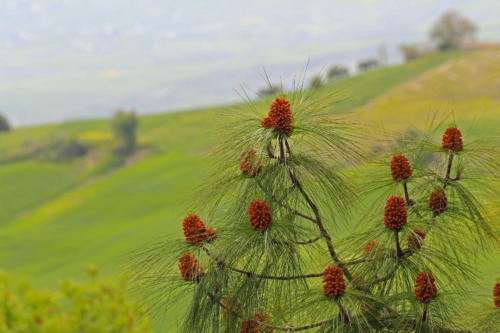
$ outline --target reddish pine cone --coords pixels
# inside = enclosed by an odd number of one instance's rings
[[[497,282],[494,286],[493,290],[493,294],[494,302],[495,307],[499,307],[500,309],[500,282]]]
[[[323,287],[324,291],[323,292],[325,296],[332,298],[342,295],[346,289],[346,285],[343,276],[343,271],[340,267],[332,266],[328,266],[323,273],[323,280],[324,284]]]
[[[256,200],[252,201],[248,207],[248,211],[249,221],[251,228],[256,231],[266,229],[272,225],[272,218],[270,210],[264,200]]]
[[[269,333],[273,332],[273,329],[269,328],[268,328],[264,325],[259,325],[259,322],[270,324],[270,322],[269,315],[265,314],[257,313],[255,313],[254,318],[249,320],[243,321],[240,324],[240,333]]]
[[[261,125],[265,128],[276,128],[280,133],[287,134],[292,131],[292,126],[293,118],[292,113],[290,107],[290,103],[286,99],[282,98],[276,98],[274,102],[271,104],[270,109],[268,116],[263,119]]]
[[[412,233],[408,236],[407,240],[408,242],[408,246],[411,248],[421,248],[421,247],[423,243],[423,239],[425,239],[426,235],[423,230],[418,229],[414,229]]]
[[[203,272],[199,264],[197,259],[193,257],[189,251],[180,257],[178,266],[181,274],[182,278],[187,281],[199,281],[199,280],[203,274]]]
[[[241,154],[240,158],[242,159],[240,163],[239,168],[241,172],[249,177],[253,178],[254,177],[259,173],[262,167],[262,161],[256,161],[256,152],[253,148],[247,152],[242,154]]]
[[[224,298],[221,303],[221,315],[223,319],[227,318],[232,312],[238,312],[239,308],[236,299],[232,298]]]
[[[437,189],[431,193],[429,200],[429,206],[436,216],[439,215],[445,211],[447,207],[447,198],[444,190],[442,189]]]
[[[210,242],[217,238],[215,230],[212,228],[206,228],[206,226],[201,220],[199,216],[195,214],[184,217],[183,223],[183,229],[184,233],[187,243],[194,245],[199,244],[205,241]]]
[[[364,250],[364,253],[369,253],[373,251],[375,251],[381,248],[381,245],[376,241],[370,241],[367,245]]]
[[[228,299],[223,299],[221,302],[220,308],[221,316],[224,319],[228,317],[228,310],[230,307],[230,303]]]
[[[415,282],[415,296],[418,301],[428,303],[435,297],[437,293],[437,289],[434,283],[435,279],[432,273],[420,272],[417,276]]]
[[[392,159],[390,163],[391,174],[394,180],[398,182],[408,178],[412,175],[412,170],[409,163],[407,158],[403,155],[397,155],[392,157]]]
[[[259,333],[259,328],[256,321],[254,320],[245,320],[247,321],[242,321],[240,324],[240,333]]]
[[[461,151],[463,148],[462,136],[461,131],[454,127],[451,127],[446,129],[442,139],[442,147],[444,150],[456,152]]]
[[[405,205],[405,201],[402,197],[398,196],[392,196],[388,198],[384,211],[384,223],[386,227],[392,229],[396,230],[400,230],[402,226],[406,224],[407,220],[407,211]]]

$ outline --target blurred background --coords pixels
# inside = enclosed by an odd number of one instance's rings
[[[233,89],[245,82],[253,92],[262,87],[262,67],[266,69],[273,80],[288,79],[310,59],[310,75],[339,63],[355,73],[358,60],[375,59],[385,65],[403,61],[400,44],[427,45],[429,31],[433,23],[447,10],[454,9],[465,15],[477,26],[476,37],[480,40],[494,40],[499,38],[500,24],[496,14],[500,9],[499,1],[489,0],[466,1],[452,0],[400,1],[395,0],[335,1],[252,1],[251,5],[236,1],[164,1],[78,0],[56,1],[3,0],[0,16],[0,107],[14,125],[28,125],[73,119],[109,116],[111,108],[134,107],[141,113],[161,112],[238,101]]]
[[[375,127],[404,132],[423,125],[431,112],[450,112],[469,138],[497,134],[500,120],[500,2],[493,0],[437,0],[413,1],[391,0],[287,1],[194,1],[4,0],[0,2],[0,266],[0,305],[7,309],[0,317],[0,332],[75,332],[78,326],[88,332],[176,332],[183,310],[182,304],[158,317],[145,316],[137,298],[127,293],[123,267],[133,251],[161,237],[178,237],[182,234],[181,224],[190,194],[210,172],[208,153],[217,141],[217,125],[215,115],[241,102],[242,87],[265,113],[275,93],[292,88],[294,79],[306,70],[304,85],[319,95],[342,90],[349,98],[333,106],[338,112],[351,111],[357,119]],[[480,291],[491,295],[490,283],[498,273],[499,251],[490,261],[480,262],[486,288]]]

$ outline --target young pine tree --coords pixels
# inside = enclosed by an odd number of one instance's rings
[[[185,235],[182,239],[160,242],[142,252],[135,267],[135,278],[146,292],[147,301],[161,316],[168,306],[187,306],[181,332],[372,332],[378,331],[391,332],[469,332],[458,320],[470,304],[470,286],[477,278],[475,261],[485,255],[495,240],[489,208],[497,196],[499,165],[495,160],[498,148],[489,137],[485,142],[470,140],[454,125],[439,133],[443,125],[411,137],[402,137],[393,143],[383,140],[375,157],[367,151],[375,146],[373,138],[364,137],[360,128],[334,109],[335,95],[318,98],[301,89],[280,95],[270,105],[249,102],[244,111],[230,113],[220,122],[225,138],[215,152],[216,172],[202,187],[193,202],[192,212],[179,225]],[[499,319],[498,307],[493,318]]]

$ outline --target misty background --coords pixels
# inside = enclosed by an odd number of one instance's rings
[[[226,103],[240,100],[234,90],[244,83],[252,93],[266,85],[261,75],[265,67],[273,83],[293,76],[310,60],[309,74],[316,74],[326,67],[337,64],[353,67],[358,60],[376,56],[381,49],[386,51],[388,64],[402,61],[398,47],[401,43],[426,42],[429,27],[445,10],[456,9],[478,26],[478,40],[500,40],[500,2],[493,0],[460,1],[444,0],[424,0],[406,1],[396,0],[278,1],[169,1],[77,0],[55,1],[1,0],[0,5],[0,109],[15,126],[20,126],[92,117],[108,117],[116,107],[136,108],[139,113],[160,112]]]

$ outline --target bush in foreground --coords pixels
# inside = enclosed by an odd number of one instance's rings
[[[93,268],[88,270],[92,280],[85,283],[79,283],[67,280],[62,283],[60,290],[53,292],[35,290],[31,285],[25,282],[16,282],[9,279],[4,273],[0,273],[0,332],[11,333],[27,332],[58,333],[90,332],[95,333],[140,333],[151,332],[148,321],[142,317],[142,312],[138,304],[126,299],[125,295],[126,281],[117,284],[102,282],[96,280],[97,269]]]

